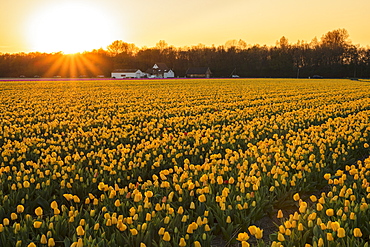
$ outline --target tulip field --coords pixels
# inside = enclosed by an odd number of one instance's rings
[[[199,79],[149,80],[135,80],[0,81],[0,246],[113,246],[146,247],[187,246],[191,247],[229,246],[368,246],[370,231],[370,82],[333,79]],[[265,217],[276,220],[276,231],[268,233],[258,222]]]

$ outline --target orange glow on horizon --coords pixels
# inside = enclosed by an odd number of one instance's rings
[[[96,76],[105,73],[99,68],[103,67],[100,65],[108,63],[103,59],[93,54],[89,55],[83,54],[74,54],[66,55],[59,53],[47,58],[40,63],[46,66],[50,66],[46,72],[41,75],[42,77],[49,78],[56,76],[75,78],[82,76]]]

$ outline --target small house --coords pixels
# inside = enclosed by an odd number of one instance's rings
[[[116,69],[111,73],[111,77],[114,78],[124,79],[125,78],[141,78],[145,77],[146,74],[139,69]]]
[[[167,65],[164,63],[155,63],[153,67],[148,69],[146,72],[148,78],[171,78],[175,77],[174,72],[173,70],[169,69]]]
[[[186,73],[186,77],[193,78],[210,78],[212,73],[209,67],[192,67],[188,69]]]

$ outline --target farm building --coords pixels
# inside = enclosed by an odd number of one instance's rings
[[[173,71],[170,69],[168,67],[165,63],[155,63],[153,67],[148,69],[146,72],[147,76],[150,78],[172,78],[175,76]]]
[[[186,73],[186,77],[193,78],[210,78],[212,73],[209,67],[192,67],[188,69]]]
[[[111,73],[111,77],[113,78],[117,78],[121,79],[126,78],[142,78],[146,76],[146,74],[139,69],[116,69]]]

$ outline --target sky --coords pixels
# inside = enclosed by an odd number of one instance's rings
[[[191,46],[201,44],[208,46],[216,46],[223,45],[229,40],[242,40],[251,45],[273,45],[283,36],[287,38],[290,43],[295,43],[299,40],[309,42],[315,37],[319,38],[329,31],[341,28],[346,29],[353,44],[358,44],[365,47],[370,45],[370,16],[368,12],[370,8],[370,0],[227,0],[159,0],[153,1],[143,0],[0,0],[0,53],[30,52],[34,51],[70,53],[102,48],[104,49],[115,40],[121,40],[128,43],[133,43],[139,47],[154,47],[161,39],[176,47]]]

